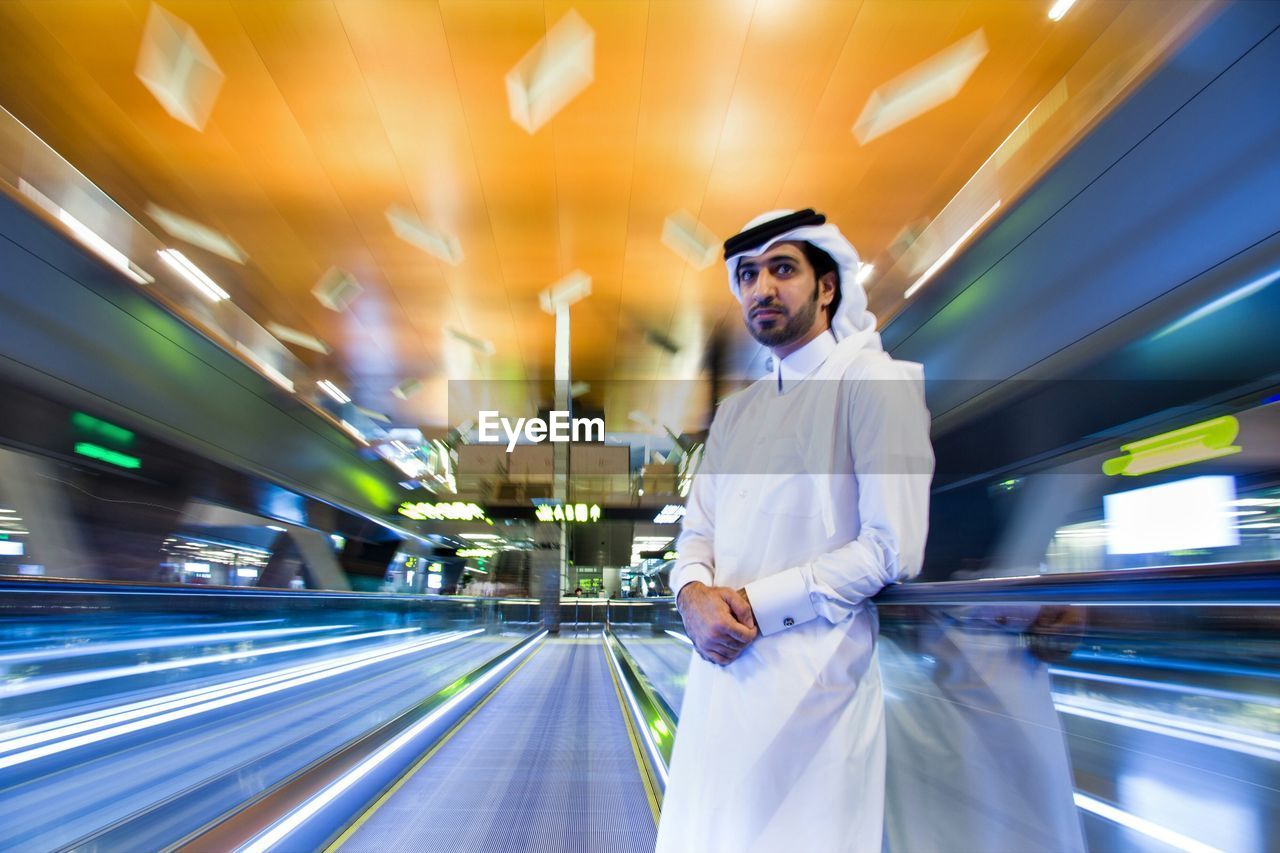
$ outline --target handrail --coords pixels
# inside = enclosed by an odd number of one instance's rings
[[[928,605],[961,605],[1007,603],[1130,606],[1164,605],[1247,606],[1280,606],[1280,562],[1247,562],[1223,564],[1200,564],[1158,568],[984,578],[971,580],[896,584],[884,589],[872,599],[879,606]],[[633,606],[674,604],[671,597],[615,601]]]
[[[904,584],[887,587],[873,598],[877,605],[956,605],[1006,603],[1130,606],[1280,606],[1280,564],[1273,562],[1205,564],[1163,568],[1005,577],[971,580]]]
[[[170,594],[221,595],[248,597],[269,597],[311,599],[320,598],[336,598],[348,600],[391,601],[435,601],[458,602],[518,601],[522,603],[537,603],[537,599],[520,599],[508,596],[490,597],[371,591],[352,591],[238,586],[149,581],[121,581],[30,576],[0,576],[0,594],[7,592],[61,592],[106,593],[127,595]]]
[[[1200,564],[1158,568],[986,578],[972,580],[895,584],[883,590],[872,599],[879,605],[950,605],[1004,603],[1130,605],[1280,606],[1280,562],[1250,562],[1223,564]],[[0,578],[0,593],[41,591],[80,592],[116,592],[124,594],[175,594],[258,596],[309,599],[329,597],[351,600],[389,601],[396,600],[459,602],[496,600],[487,598],[393,593],[282,589],[25,577]],[[671,597],[634,599],[566,599],[561,602],[630,606],[657,605],[674,602]]]

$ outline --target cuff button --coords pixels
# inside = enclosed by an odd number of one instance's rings
[[[786,617],[783,621],[784,627],[791,627],[795,625],[795,620],[791,617]]]

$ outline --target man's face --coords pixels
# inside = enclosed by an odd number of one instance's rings
[[[796,243],[783,242],[773,246],[760,255],[744,257],[738,264],[736,278],[738,296],[748,330],[757,341],[772,349],[785,348],[789,345],[811,338],[828,326],[824,309],[834,297],[834,284],[828,276],[820,289],[815,281],[814,272],[800,247]]]

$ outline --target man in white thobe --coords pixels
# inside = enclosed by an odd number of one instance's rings
[[[882,692],[875,648],[878,622],[869,599],[885,586],[918,574],[925,541],[933,460],[920,366],[893,360],[883,351],[857,275],[859,260],[852,246],[820,213],[774,211],[755,219],[725,245],[728,275],[750,333],[773,352],[773,373],[722,402],[711,427],[705,455],[690,495],[671,583],[688,634],[697,652],[690,665],[658,835],[658,851],[871,851],[881,849],[884,802],[885,744]]]

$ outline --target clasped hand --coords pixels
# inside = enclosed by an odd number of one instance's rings
[[[725,587],[709,586],[697,581],[684,585],[679,594],[677,604],[687,634],[702,658],[722,666],[733,662],[759,634],[750,604],[744,592]]]

